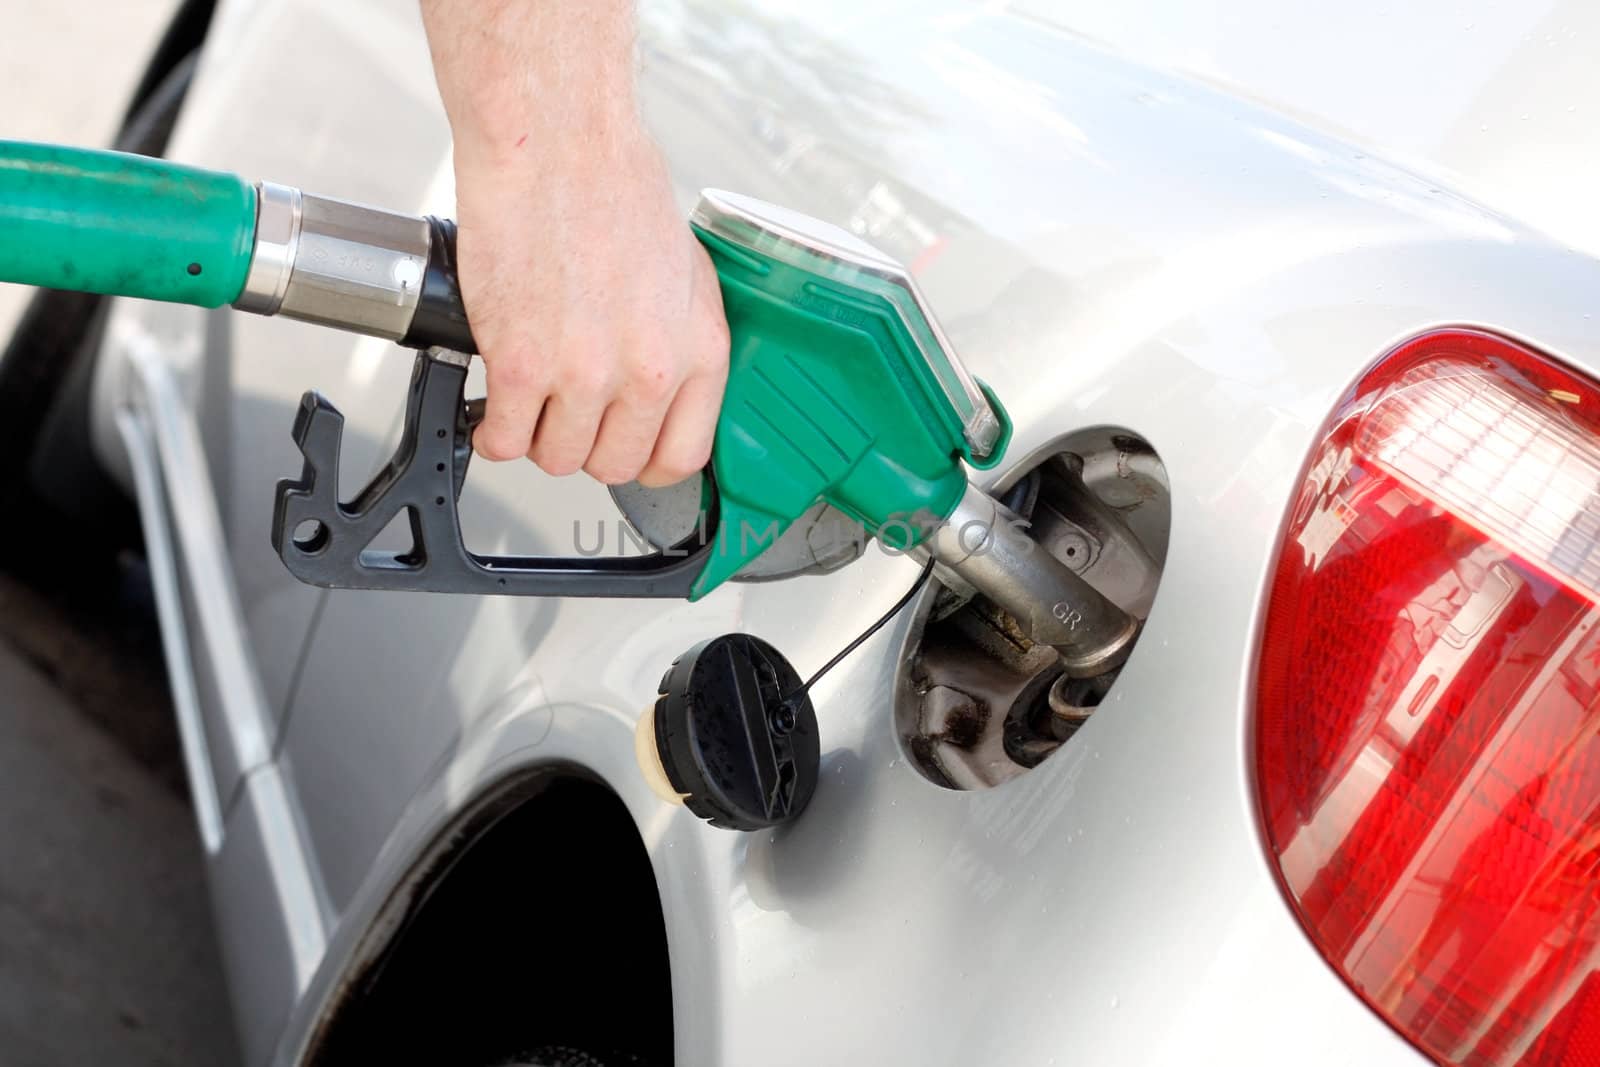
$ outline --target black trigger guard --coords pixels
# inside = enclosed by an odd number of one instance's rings
[[[648,556],[596,558],[479,556],[466,549],[460,532],[458,502],[472,455],[471,433],[482,417],[482,400],[464,400],[468,356],[436,350],[417,353],[409,388],[403,435],[392,458],[352,501],[340,503],[337,484],[344,417],[326,398],[313,391],[303,395],[293,426],[293,438],[305,458],[301,478],[277,484],[272,533],[272,546],[296,579],[319,587],[503,595],[687,598],[716,541],[669,549]],[[403,553],[368,547],[402,510],[407,511],[413,546]]]

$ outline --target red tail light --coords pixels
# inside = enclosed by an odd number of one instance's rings
[[[1315,454],[1294,506],[1271,587],[1258,680],[1257,777],[1267,840],[1303,925],[1327,960],[1379,1014],[1438,1062],[1467,1065],[1600,1065],[1600,448],[1600,392],[1590,381],[1519,345],[1482,333],[1452,330],[1403,345],[1368,374],[1342,404]]]

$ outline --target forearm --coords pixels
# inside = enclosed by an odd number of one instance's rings
[[[478,454],[497,461],[526,454],[552,475],[584,470],[605,481],[668,484],[698,471],[709,456],[727,368],[728,340],[716,271],[679,212],[665,162],[641,126],[635,101],[633,0],[421,0],[436,75],[454,136],[459,263],[463,298],[486,367],[487,407],[473,441]]]
[[[634,93],[635,14],[633,0],[420,0],[440,91],[454,133],[458,165],[505,166],[562,165],[554,145],[574,145],[601,156],[631,149],[640,132]]]

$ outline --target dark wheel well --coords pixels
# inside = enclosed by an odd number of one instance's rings
[[[346,988],[320,1030],[307,1062],[320,1066],[408,1061],[469,1067],[500,1063],[543,1044],[628,1056],[663,1067],[673,1062],[670,972],[662,911],[649,858],[628,810],[610,789],[586,778],[548,773],[503,784],[447,832],[388,907],[404,914],[396,932]]]

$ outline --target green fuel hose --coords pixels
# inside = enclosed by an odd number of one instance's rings
[[[251,262],[256,220],[257,190],[239,177],[136,155],[0,140],[0,279],[44,287],[214,307],[232,304],[242,292]]]

